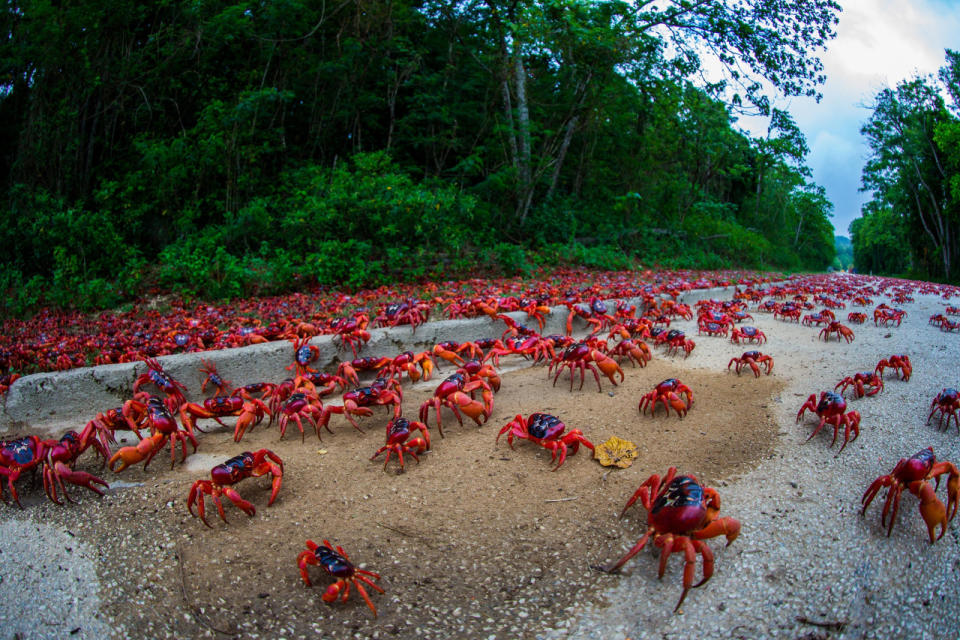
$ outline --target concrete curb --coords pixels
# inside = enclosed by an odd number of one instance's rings
[[[132,396],[132,388],[137,377],[147,371],[146,363],[134,362],[35,374],[22,377],[12,385],[0,409],[0,436],[34,434],[44,437],[58,437],[68,430],[79,430],[99,412],[118,407]],[[214,361],[222,377],[233,382],[234,386],[263,381],[277,382],[291,375],[286,368],[292,361],[291,342],[275,341],[269,343],[221,350],[170,355],[158,358],[167,373],[186,386],[188,399],[202,398],[200,387],[203,377],[199,372],[202,358]],[[421,351],[430,349],[439,342],[499,338],[505,329],[503,323],[483,318],[433,321],[422,325],[415,331],[409,326],[370,330],[371,338],[358,356],[393,357],[404,351]],[[331,335],[323,335],[309,341],[321,351],[314,368],[328,369],[340,362],[354,359],[351,350],[339,350]],[[701,300],[731,294],[735,287],[721,287],[683,292],[677,300],[692,305]],[[543,335],[564,334],[568,310],[561,306],[553,308],[542,331]],[[519,323],[529,323],[524,312],[506,313]],[[575,319],[574,328],[582,328],[587,323]],[[640,308],[641,298],[626,300]]]

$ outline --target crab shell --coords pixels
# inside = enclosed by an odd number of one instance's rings
[[[704,488],[693,478],[689,476],[677,476],[662,491],[653,504],[648,516],[648,524],[661,533],[669,533],[685,535],[702,528],[707,515]]]

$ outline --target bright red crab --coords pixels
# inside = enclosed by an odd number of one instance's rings
[[[305,436],[302,420],[306,420],[314,426],[318,439],[320,439],[320,427],[325,426],[329,432],[333,433],[326,424],[328,413],[322,402],[315,392],[305,388],[299,388],[281,403],[277,413],[279,414],[278,423],[281,440],[285,434],[286,429],[290,421],[295,422],[301,432],[302,442]]]
[[[960,411],[960,392],[954,388],[944,388],[931,402],[931,409],[928,416],[927,425],[935,413],[939,411],[939,427],[949,428],[951,418],[953,419],[960,434],[960,417],[958,417],[958,411]],[[944,427],[943,422],[943,417],[947,415],[946,426]]]
[[[239,395],[233,396],[218,395],[204,400],[202,405],[194,403],[188,403],[182,406],[179,413],[181,421],[189,432],[198,427],[195,422],[199,419],[213,419],[222,426],[227,426],[219,419],[222,417],[237,416],[234,433],[234,441],[239,442],[247,429],[260,423],[269,412],[268,408],[261,400],[253,398],[247,399]]]
[[[346,389],[347,385],[347,381],[343,378],[339,376],[325,372],[318,372],[314,373],[308,373],[302,376],[301,385],[316,391],[318,396],[322,397],[332,394],[338,390],[342,391]]]
[[[295,338],[291,340],[295,350],[294,361],[285,368],[288,370],[295,370],[296,376],[301,376],[307,373],[312,373],[318,371],[310,366],[310,365],[319,358],[320,351],[317,346],[309,344],[310,337],[304,337],[300,338]]]
[[[338,545],[335,550],[328,540],[324,540],[322,546],[310,540],[306,540],[307,549],[298,555],[297,562],[303,580],[308,587],[312,585],[307,570],[308,565],[319,566],[338,580],[327,588],[322,597],[325,602],[335,602],[339,596],[342,602],[347,602],[350,590],[349,582],[354,586],[376,617],[376,609],[363,586],[365,583],[380,593],[384,593],[383,589],[373,581],[381,579],[379,574],[355,567],[349,560],[349,555]]]
[[[875,372],[882,377],[886,368],[892,368],[896,371],[903,381],[909,381],[912,374],[912,365],[908,355],[898,354],[900,355],[892,355],[887,358],[880,360],[875,368]]]
[[[210,469],[211,480],[197,480],[192,486],[187,499],[187,505],[191,515],[198,515],[206,526],[212,526],[206,521],[204,504],[206,495],[211,496],[222,520],[227,522],[220,496],[224,495],[237,507],[252,517],[255,513],[255,507],[248,501],[243,499],[232,486],[249,477],[259,477],[269,474],[272,479],[272,490],[268,505],[272,505],[282,484],[283,468],[283,461],[278,455],[267,449],[261,449],[255,452],[244,452]],[[196,502],[198,514],[194,514],[193,507]]]
[[[404,470],[404,453],[408,453],[419,463],[418,455],[430,449],[430,440],[428,428],[423,422],[412,422],[402,417],[397,417],[390,420],[386,427],[386,444],[375,452],[370,459],[372,461],[385,451],[387,452],[384,468],[385,470],[392,454],[396,454],[398,458],[401,472]],[[417,437],[411,440],[409,439],[413,432],[419,430],[423,437]]]
[[[681,349],[685,352],[685,357],[689,355],[696,346],[694,341],[686,338],[685,332],[677,329],[671,329],[658,335],[654,342],[655,346],[663,344],[668,344],[667,353],[671,355],[678,354]]]
[[[548,370],[548,376],[556,368],[553,384],[555,385],[560,375],[565,368],[570,368],[570,390],[572,391],[574,379],[574,369],[579,368],[581,379],[580,389],[582,389],[585,378],[585,370],[591,370],[598,384],[598,392],[602,391],[598,373],[594,363],[604,373],[613,384],[618,385],[614,375],[619,373],[621,382],[624,378],[624,374],[617,362],[586,342],[578,342],[567,347],[562,354],[558,355],[552,360]]]
[[[613,316],[609,315],[606,303],[598,298],[593,298],[588,305],[577,305],[570,302],[565,303],[569,310],[565,327],[567,336],[572,335],[573,319],[579,317],[585,320],[592,329],[591,335],[599,332],[615,324],[616,320]]]
[[[203,359],[201,359],[202,366],[200,372],[206,374],[201,384],[201,393],[205,393],[208,384],[216,390],[217,395],[229,394],[232,388],[230,380],[225,380],[220,375],[214,362]]]
[[[476,422],[478,426],[487,420],[492,412],[493,406],[493,394],[490,384],[481,378],[471,376],[466,369],[461,369],[448,377],[439,385],[430,399],[421,404],[419,411],[419,417],[422,422],[427,422],[430,408],[435,408],[437,425],[442,438],[441,407],[447,407],[453,411],[462,426],[462,420],[461,411]],[[478,390],[481,392],[482,402],[474,399],[472,393]]]
[[[693,402],[692,392],[690,388],[678,380],[673,378],[662,381],[650,392],[642,397],[639,403],[638,409],[641,413],[645,413],[645,409],[649,406],[651,410],[651,415],[654,415],[658,402],[662,402],[668,415],[671,407],[675,410],[679,417],[683,417],[688,411]]]
[[[652,353],[648,345],[643,342],[637,342],[629,338],[624,338],[609,351],[609,354],[614,357],[620,362],[625,358],[630,360],[632,364],[634,363],[639,364],[641,368],[645,367],[647,363],[652,359]]]
[[[759,345],[767,341],[766,334],[755,327],[751,326],[732,327],[730,338],[731,342],[739,344],[742,342],[755,342]]]
[[[175,463],[176,444],[181,443],[182,461],[187,458],[187,441],[191,443],[195,452],[198,445],[192,431],[192,425],[186,424],[187,430],[181,430],[175,418],[159,397],[140,392],[132,399],[127,401],[123,406],[122,412],[132,430],[149,428],[152,435],[143,439],[135,446],[122,447],[109,459],[108,466],[112,471],[121,472],[131,465],[145,460],[144,469],[169,440],[171,455],[171,469]],[[119,460],[120,464],[118,468],[113,467]]]
[[[338,365],[337,374],[355,387],[359,387],[359,381],[358,372],[376,371],[390,363],[390,359],[385,357],[366,357],[364,358],[358,358],[348,362],[342,362]]]
[[[846,406],[846,400],[841,395],[831,391],[822,391],[818,402],[814,394],[810,395],[805,403],[801,407],[797,415],[797,423],[801,420],[806,410],[811,409],[820,419],[819,424],[807,439],[809,442],[827,423],[834,427],[834,435],[831,445],[835,444],[840,426],[844,425],[844,441],[840,453],[848,443],[851,430],[854,434],[853,441],[859,436],[860,413],[856,411],[851,411],[845,414]]]
[[[400,417],[402,399],[399,394],[386,379],[379,378],[371,386],[361,387],[343,394],[343,406],[328,405],[324,409],[324,414],[320,424],[326,427],[330,414],[344,415],[354,428],[363,432],[352,416],[369,416],[373,414],[371,407],[390,405],[394,407],[394,417]]]
[[[148,368],[147,372],[139,376],[134,382],[133,391],[136,395],[144,385],[152,383],[168,396],[164,402],[168,410],[172,413],[176,412],[182,404],[186,402],[184,394],[186,387],[165,372],[159,361],[154,358],[146,358],[144,361]]]
[[[378,375],[390,377],[406,372],[411,382],[417,382],[422,377],[425,381],[430,379],[434,366],[431,352],[427,351],[416,353],[409,351],[405,351],[386,363],[382,368],[378,370]]]
[[[399,325],[411,325],[414,333],[418,326],[425,323],[429,319],[431,304],[415,299],[409,299],[402,302],[382,305],[374,321],[377,327],[395,327]]]
[[[59,440],[42,440],[38,436],[32,435],[11,440],[0,440],[0,478],[5,477],[14,501],[22,508],[15,483],[24,472],[34,471],[38,467],[42,468],[43,485],[47,496],[55,503],[62,504],[58,496],[57,488],[70,501],[63,481],[88,488],[99,495],[104,494],[96,485],[108,486],[107,482],[87,472],[73,470],[72,465],[88,447],[93,446],[101,456],[107,457],[109,453],[96,438],[93,428],[89,422],[82,435],[70,430]],[[0,483],[0,498],[6,500],[2,483]]]
[[[703,540],[724,535],[728,546],[739,536],[741,523],[732,517],[718,517],[721,504],[719,495],[714,488],[703,486],[694,475],[677,476],[677,469],[671,466],[662,482],[659,475],[653,474],[642,484],[628,501],[620,517],[638,500],[647,512],[647,529],[643,537],[616,563],[598,569],[611,573],[618,571],[623,565],[644,548],[652,535],[655,546],[662,549],[658,577],[662,578],[670,555],[675,551],[683,551],[685,556],[683,591],[674,611],[679,609],[689,590],[703,585],[713,576],[714,554]],[[702,580],[693,585],[697,553],[703,556]]]
[[[483,351],[473,342],[467,342],[461,343],[454,341],[445,341],[435,345],[431,353],[436,356],[456,365],[462,365],[464,361],[460,354],[466,352],[467,357],[474,358],[483,358]]]
[[[486,380],[494,392],[499,392],[501,385],[501,379],[491,364],[484,364],[481,359],[473,358],[463,363],[463,365],[457,372],[465,373],[468,377],[469,381],[480,379]]]
[[[513,448],[513,438],[526,439],[550,451],[552,456],[552,461],[558,461],[553,471],[557,470],[564,462],[567,456],[576,454],[581,444],[589,449],[594,451],[594,445],[584,437],[583,433],[578,429],[573,429],[565,434],[566,426],[559,418],[552,415],[543,413],[533,413],[526,419],[519,414],[502,428],[498,434],[496,443],[504,433],[508,433],[507,439],[508,445]]]
[[[698,335],[703,335],[705,334],[712,337],[726,337],[730,328],[728,324],[704,320],[698,323]]]
[[[756,377],[760,377],[760,366],[764,365],[766,375],[770,374],[774,365],[774,361],[772,357],[755,350],[743,353],[739,358],[735,357],[730,360],[728,364],[728,370],[735,364],[735,372],[739,375],[743,367],[748,366],[752,369]]]
[[[346,346],[350,347],[356,359],[358,351],[371,339],[371,334],[366,330],[369,323],[369,319],[367,314],[359,313],[350,318],[341,318],[332,322],[330,327],[336,337],[340,339],[338,350]]]
[[[895,522],[899,507],[901,493],[905,489],[920,499],[919,511],[927,527],[931,544],[943,537],[948,524],[956,514],[960,492],[960,473],[954,464],[944,461],[938,463],[931,447],[927,447],[907,459],[901,459],[890,474],[878,477],[868,488],[863,495],[861,501],[863,505],[862,516],[881,488],[887,487],[888,491],[882,512],[881,525],[886,526],[890,535]],[[947,488],[948,503],[946,507],[935,494],[944,473],[948,475]],[[941,528],[939,535],[935,536],[935,530],[938,524]],[[935,487],[931,487],[929,480],[935,480]],[[887,525],[888,514],[891,519]]]
[[[883,379],[875,372],[857,372],[852,376],[847,376],[835,386],[835,390],[839,388],[842,396],[849,386],[854,388],[854,397],[859,398],[875,395],[884,389]]]
[[[836,334],[838,342],[841,338],[846,340],[847,343],[851,343],[854,339],[854,334],[852,330],[837,321],[833,321],[821,330],[818,337],[822,338],[825,342],[829,340],[830,335]]]

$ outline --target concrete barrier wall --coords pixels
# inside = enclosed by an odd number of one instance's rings
[[[136,378],[147,371],[146,363],[137,362],[83,368],[60,372],[48,372],[24,376],[12,385],[0,407],[0,436],[35,434],[44,437],[57,437],[69,429],[79,430],[99,412],[118,407],[131,397]],[[286,368],[294,360],[290,341],[276,341],[271,343],[221,350],[170,355],[158,358],[167,373],[186,386],[188,399],[194,400],[202,397],[200,388],[203,376],[199,371],[203,358],[214,362],[221,376],[237,386],[263,381],[277,382],[292,375]],[[504,322],[481,318],[429,322],[414,330],[409,326],[370,330],[371,339],[358,355],[362,357],[391,357],[408,350],[417,352],[430,349],[439,342],[450,341],[464,342],[485,338],[499,338],[505,329]],[[341,361],[353,360],[351,349],[339,350],[332,336],[317,336],[309,342],[320,350],[319,358],[312,366],[318,369],[332,370]],[[692,305],[705,298],[730,298],[733,287],[690,291],[681,295],[679,301]],[[564,334],[568,310],[561,306],[553,308],[542,331],[543,335]],[[536,326],[523,312],[506,314],[519,323]],[[584,320],[574,319],[574,330],[583,332],[588,325]],[[641,299],[628,300],[640,308]],[[152,384],[147,390],[156,391]]]

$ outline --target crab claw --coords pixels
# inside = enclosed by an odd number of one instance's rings
[[[931,544],[943,537],[947,527],[948,521],[946,508],[936,495],[935,489],[927,482],[922,482],[917,494],[920,499],[919,510],[928,530],[929,537]],[[935,529],[938,524],[941,528],[940,533],[935,538]]]
[[[109,459],[108,466],[112,472],[118,473],[132,465],[147,459],[147,465],[156,452],[163,447],[167,440],[167,436],[159,432],[151,436],[142,440],[135,446],[122,447]],[[120,468],[114,468],[114,465],[120,460]]]

